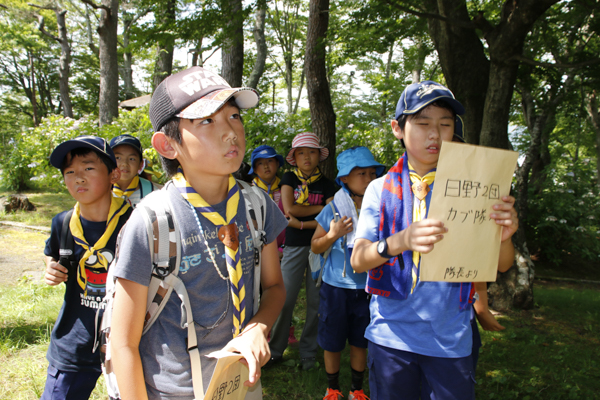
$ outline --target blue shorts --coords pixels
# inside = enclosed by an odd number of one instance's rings
[[[97,381],[102,372],[78,371],[61,371],[49,364],[47,374],[47,378],[44,390],[40,400],[84,400],[89,398],[95,387]]]
[[[445,358],[424,356],[414,353],[388,348],[369,341],[368,350],[368,359],[370,394],[372,400],[384,400],[398,398],[400,393],[403,400],[429,399],[434,400],[475,400],[475,385],[472,356],[457,358]]]
[[[340,352],[346,347],[346,340],[352,347],[367,348],[368,342],[364,336],[366,328],[370,322],[369,301],[369,295],[362,289],[348,289],[336,287],[323,282],[320,291],[318,334],[318,344],[325,350],[331,352]]]

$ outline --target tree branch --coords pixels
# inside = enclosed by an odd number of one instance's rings
[[[63,42],[61,40],[61,39],[55,36],[49,32],[45,30],[45,20],[43,16],[39,15],[37,15],[38,21],[39,21],[38,26],[38,30],[43,34],[56,41],[59,43]],[[42,8],[45,9],[49,9],[47,8]],[[34,6],[35,8],[35,5],[31,5]],[[43,7],[38,7],[41,8]]]
[[[102,5],[99,5],[90,0],[80,0],[84,3],[97,10],[97,9],[101,9],[105,11],[110,15],[111,11],[110,7],[105,6],[101,4]]]
[[[516,55],[512,57],[511,56],[511,60],[519,61],[530,65],[542,67],[562,69],[576,69],[591,65],[595,65],[600,63],[600,59],[594,59],[572,64],[564,63],[554,63],[540,62],[533,60],[521,55]]]
[[[430,18],[439,20],[447,23],[452,25],[468,29],[479,29],[486,32],[491,28],[491,26],[488,21],[484,18],[482,13],[479,14],[479,17],[469,22],[445,17],[439,14],[419,11],[409,8],[396,1],[392,0],[389,4],[406,13],[417,16],[423,18]]]

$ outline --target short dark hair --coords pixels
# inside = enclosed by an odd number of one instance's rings
[[[71,165],[74,158],[79,156],[82,157],[87,155],[91,153],[95,153],[98,157],[106,166],[109,174],[113,172],[113,170],[117,168],[117,165],[105,154],[99,151],[90,148],[84,147],[79,147],[70,151],[64,158],[62,162],[60,170],[63,175],[66,168],[67,168]]]
[[[181,145],[181,132],[179,128],[181,118],[177,117],[173,117],[164,124],[160,130],[160,132],[164,133],[167,137],[172,139]],[[169,159],[161,155],[160,154],[160,158],[163,169],[169,178],[175,175],[180,165],[179,161],[176,159]],[[239,109],[239,107],[235,101],[235,98],[231,97],[226,103]]]
[[[409,117],[412,118],[416,118],[420,116],[424,110],[430,106],[433,106],[448,110],[452,113],[453,117],[456,118],[456,113],[452,107],[446,102],[442,100],[437,100],[424,107],[417,112],[413,114],[402,114],[397,120],[399,128],[404,131],[406,123]],[[406,148],[402,139],[400,141],[403,148]]]

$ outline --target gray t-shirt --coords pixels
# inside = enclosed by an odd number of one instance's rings
[[[181,233],[182,250],[179,276],[185,284],[192,306],[198,341],[201,355],[220,349],[233,338],[233,307],[229,282],[222,279],[217,272],[200,233],[197,220],[201,223],[204,234],[216,260],[217,266],[224,278],[228,276],[223,245],[217,237],[218,227],[196,213],[173,185],[169,184],[162,190],[167,190]],[[187,329],[181,329],[181,302],[177,295],[173,292],[163,311],[148,332],[142,336],[139,347],[149,399],[193,399],[193,392],[190,359],[186,347]],[[123,231],[116,264],[112,268],[115,277],[129,280],[148,286],[150,281],[152,267],[145,224],[141,213],[135,209]],[[246,220],[245,203],[241,192],[236,221],[239,231],[240,257],[244,274],[244,283],[246,288],[246,323],[253,314],[254,249],[248,224]],[[275,203],[266,195],[265,229],[268,244],[287,226],[287,221]],[[202,368],[204,388],[208,386],[217,361],[202,356]],[[226,200],[212,207],[221,215],[225,216]]]

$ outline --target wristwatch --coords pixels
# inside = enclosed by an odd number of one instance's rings
[[[385,238],[380,240],[377,244],[377,251],[378,253],[381,257],[389,259],[393,257],[388,252],[388,245],[386,240]]]

